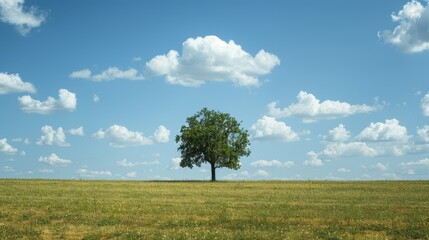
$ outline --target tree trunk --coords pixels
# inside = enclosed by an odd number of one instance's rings
[[[212,182],[216,181],[215,165],[216,164],[213,164],[215,163],[211,164],[211,180]]]

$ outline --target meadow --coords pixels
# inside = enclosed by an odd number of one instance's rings
[[[429,239],[429,181],[332,182],[318,181],[216,182],[159,182],[113,181],[53,180],[24,180],[2,179],[0,183],[0,239],[252,239]]]

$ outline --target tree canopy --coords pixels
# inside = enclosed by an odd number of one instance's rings
[[[178,149],[181,153],[181,159],[180,166],[192,168],[196,166],[200,167],[204,163],[209,163],[211,166],[211,180],[216,182],[216,168],[222,168],[224,167],[236,170],[240,168],[240,157],[250,155],[249,144],[250,146],[248,131],[240,127],[241,122],[239,122],[229,114],[204,108],[192,116],[187,118],[187,125],[183,125],[180,130],[180,134],[176,136],[176,143],[180,143]]]

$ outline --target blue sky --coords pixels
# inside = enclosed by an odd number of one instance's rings
[[[429,179],[429,90],[428,86],[429,38],[429,7],[427,1],[269,1],[50,1],[0,0],[0,178],[36,178],[157,180],[210,179],[209,166],[191,169],[178,168],[180,156],[174,139],[186,119],[204,107],[229,113],[238,119],[251,135],[251,156],[241,159],[242,166],[240,170],[218,169],[217,178],[227,180],[293,179],[370,180],[387,179]]]

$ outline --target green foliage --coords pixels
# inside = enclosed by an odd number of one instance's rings
[[[240,127],[240,123],[234,118],[228,114],[203,108],[202,110],[187,119],[187,126],[183,125],[180,130],[180,135],[176,135],[176,142],[181,144],[178,149],[181,153],[181,159],[180,166],[192,168],[196,166],[200,167],[204,163],[210,163],[212,170],[212,180],[215,181],[215,169],[224,167],[236,170],[240,168],[239,158],[243,156],[250,156],[250,150],[248,147],[250,144],[248,131]]]

